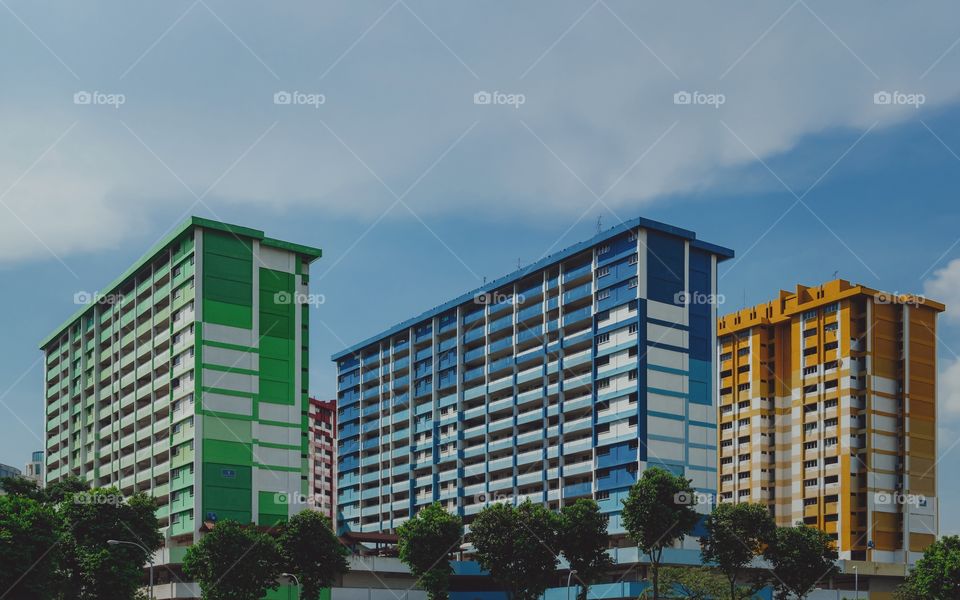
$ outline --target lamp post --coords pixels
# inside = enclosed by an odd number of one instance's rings
[[[300,584],[299,580],[296,576],[295,574],[284,572],[286,573],[281,573],[281,575],[288,578],[292,578],[295,582],[297,587],[297,597],[299,600],[300,594]]]
[[[145,552],[150,566],[149,569],[149,587],[148,598],[152,599],[154,598],[153,589],[153,572],[154,568],[153,557],[153,553],[141,544],[134,542],[110,539],[106,542],[110,545],[131,545],[139,548]]]
[[[577,574],[577,570],[571,569],[568,574],[567,583],[567,600],[570,600],[570,589],[571,579],[573,575]]]
[[[852,568],[854,572],[855,582],[855,600],[859,600],[859,591],[858,572],[858,568],[857,566],[853,566]]]

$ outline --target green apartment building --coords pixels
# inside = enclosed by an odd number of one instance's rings
[[[99,294],[76,294],[81,309],[39,344],[45,354],[46,482],[77,474],[95,486],[117,486],[125,495],[141,490],[156,497],[167,543],[159,563],[178,564],[186,547],[197,540],[205,522],[228,519],[268,526],[303,508],[288,499],[307,493],[308,338],[308,306],[300,300],[307,295],[309,264],[322,255],[319,249],[272,239],[257,230],[194,217],[184,222]],[[171,582],[167,597],[190,597]]]

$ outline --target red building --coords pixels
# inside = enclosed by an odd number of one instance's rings
[[[336,467],[337,463],[336,452],[337,445],[336,434],[336,423],[337,409],[335,400],[326,401],[310,398],[309,405],[309,440],[310,444],[309,465],[309,487],[311,491],[313,502],[311,507],[328,516],[335,525],[336,500]]]

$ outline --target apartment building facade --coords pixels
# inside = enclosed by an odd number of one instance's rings
[[[835,539],[841,560],[907,565],[915,561],[938,534],[936,486],[936,320],[944,305],[919,296],[891,294],[836,279],[815,287],[798,286],[795,292],[781,291],[775,300],[722,317],[718,320],[719,444],[719,501],[751,501],[768,505],[779,526],[801,521],[825,530]]]
[[[329,517],[334,525],[336,521],[336,495],[337,407],[335,401],[309,398],[309,488],[311,492],[311,507]]]
[[[320,256],[320,250],[266,237],[262,231],[194,217],[184,222],[99,294],[77,293],[81,309],[40,343],[45,356],[46,482],[53,482],[73,474],[96,486],[117,486],[125,495],[141,490],[159,500],[158,516],[168,543],[158,562],[177,563],[188,545],[197,540],[203,525],[229,518],[245,523],[271,524],[300,509],[287,499],[306,493],[308,311],[298,300],[306,294],[310,263]]]
[[[36,451],[31,454],[31,459],[25,466],[23,476],[32,479],[41,487],[45,485],[44,460],[44,451]]]
[[[730,250],[698,240],[693,232],[645,219],[634,219],[426,312],[332,356],[338,367],[338,520],[341,531],[390,532],[427,504],[437,501],[469,522],[489,502],[531,500],[556,509],[579,497],[595,497],[610,518],[611,533],[623,534],[618,511],[629,487],[647,465],[659,465],[691,478],[696,490],[709,495],[716,491],[715,375],[716,263],[733,256]],[[637,562],[636,548],[620,536],[619,562]]]

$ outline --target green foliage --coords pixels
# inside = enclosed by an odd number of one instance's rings
[[[910,600],[924,598],[942,600],[960,597],[960,536],[953,535],[944,537],[929,546],[897,591],[897,598],[901,600]]]
[[[750,503],[722,503],[715,506],[712,512],[705,521],[707,536],[700,539],[702,561],[716,564],[718,569],[724,574],[728,582],[728,594],[731,600],[735,600],[737,593],[736,581],[741,571],[757,556],[762,554],[766,545],[772,541],[776,530],[776,526],[767,508],[763,505]]]
[[[7,477],[0,478],[0,488],[8,495],[28,498],[40,502],[44,501],[45,497],[43,491],[34,480],[20,476]]]
[[[282,571],[282,558],[277,542],[270,536],[251,527],[245,527],[232,520],[218,521],[213,529],[187,550],[183,565],[185,574],[199,583],[203,600],[260,600],[269,589],[276,589],[278,585],[277,579]]]
[[[589,585],[596,582],[608,570],[613,566],[613,561],[607,552],[609,535],[607,531],[608,517],[601,512],[598,503],[592,499],[582,498],[563,508],[560,513],[558,527],[559,547],[572,569],[576,571],[575,579],[581,584],[578,593],[579,600],[586,600]]]
[[[43,489],[32,479],[20,476],[0,478],[0,487],[9,495],[27,497],[42,503],[55,504],[60,502],[73,493],[86,491],[90,488],[85,481],[76,476],[71,475],[57,482],[52,483]]]
[[[53,577],[60,558],[57,533],[58,519],[52,507],[26,495],[0,495],[0,566],[0,589],[5,597],[46,599],[52,598],[55,591]]]
[[[397,530],[399,558],[408,566],[420,585],[427,592],[429,600],[445,600],[448,596],[449,580],[452,570],[450,563],[450,553],[458,548],[463,537],[464,529],[461,517],[447,513],[439,503],[434,503],[422,510],[413,518],[403,523]]]
[[[835,574],[837,570],[835,565],[838,555],[828,534],[799,522],[793,527],[778,527],[771,544],[766,548],[764,555],[771,564],[773,577],[772,583],[781,597],[787,597],[792,594],[801,600],[807,596],[818,582]]]
[[[280,532],[277,541],[282,557],[284,569],[296,575],[300,583],[301,598],[309,600],[317,600],[322,589],[333,585],[337,577],[349,569],[346,557],[349,553],[348,549],[342,545],[332,530],[329,519],[320,513],[312,510],[305,510],[293,516]]]
[[[622,521],[625,529],[641,550],[649,556],[653,575],[653,598],[659,598],[659,582],[658,578],[663,549],[688,534],[697,523],[699,516],[691,505],[694,493],[689,480],[658,467],[652,467],[645,470],[640,478],[631,488],[627,498],[623,500]]]
[[[65,596],[79,600],[129,600],[141,585],[143,568],[149,556],[141,549],[130,545],[108,545],[107,541],[113,539],[135,542],[151,550],[159,549],[163,543],[155,513],[156,505],[152,498],[140,492],[125,499],[116,488],[99,488],[86,492],[63,492],[63,499],[58,505],[57,511],[62,520],[60,543],[64,558],[61,564],[61,582]]]
[[[539,504],[533,504],[528,500],[516,507],[501,503],[493,504],[480,511],[471,525],[470,539],[476,549],[476,557],[481,567],[489,572],[494,580],[503,586],[512,600],[537,600],[554,579],[557,562],[557,515]]]
[[[82,479],[74,475],[70,475],[61,480],[48,484],[42,491],[45,502],[58,503],[78,492],[84,492],[90,489],[90,486]]]
[[[660,575],[661,579],[660,583],[663,590],[663,597],[690,600],[715,600],[724,596],[727,592],[728,583],[726,577],[716,569],[705,567],[664,567]]]

